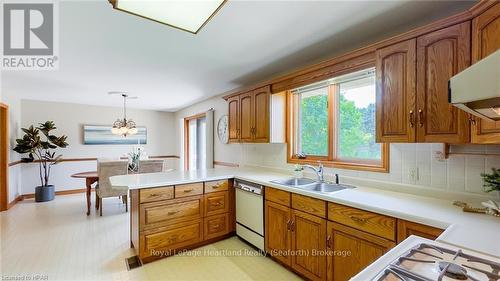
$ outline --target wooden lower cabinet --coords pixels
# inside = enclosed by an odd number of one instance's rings
[[[306,277],[311,280],[326,280],[326,220],[297,210],[292,210],[291,233],[293,254],[291,260],[291,264],[292,268]]]
[[[190,221],[156,229],[152,231],[145,232],[140,235],[140,256],[145,257],[162,257],[174,254],[176,253],[172,251],[189,245],[200,243],[203,239],[203,220],[198,220]]]
[[[397,242],[398,244],[407,238],[412,235],[423,237],[428,239],[435,240],[444,230],[437,228],[420,224],[399,219],[398,221]]]
[[[291,234],[290,227],[291,217],[290,208],[285,206],[274,203],[275,202],[265,201],[265,248],[268,253],[284,264],[290,266],[291,262],[290,250],[291,248]]]
[[[328,273],[328,280],[333,281],[344,281],[348,280],[364,269],[367,266],[386,253],[390,249],[395,246],[395,243],[386,239],[346,226],[336,223],[328,221],[327,226],[327,239],[330,249],[334,251],[327,257]]]
[[[210,239],[227,234],[228,232],[229,234],[229,216],[226,212],[225,214],[210,216],[211,217],[206,217],[204,221],[204,239],[206,240]]]

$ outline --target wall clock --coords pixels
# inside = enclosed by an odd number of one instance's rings
[[[228,115],[224,115],[219,118],[217,126],[217,132],[219,140],[223,143],[228,143]]]

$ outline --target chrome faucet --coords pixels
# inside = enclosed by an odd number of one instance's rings
[[[311,169],[316,172],[317,176],[317,181],[319,182],[323,182],[324,180],[324,169],[323,165],[319,160],[318,163],[318,168],[315,167],[311,165],[307,165],[307,164],[302,166],[303,168],[307,168]]]

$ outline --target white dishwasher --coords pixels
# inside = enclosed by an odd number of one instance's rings
[[[253,183],[240,180],[235,180],[236,200],[236,234],[241,238],[245,240],[259,249],[264,250],[264,216],[263,186]]]

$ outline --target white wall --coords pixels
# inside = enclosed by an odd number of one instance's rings
[[[50,120],[55,122],[57,129],[53,132],[57,135],[67,135],[69,144],[67,148],[56,150],[66,158],[116,158],[127,155],[133,149],[134,145],[83,145],[83,125],[109,125],[117,119],[122,117],[122,108],[94,106],[76,104],[26,100],[22,100],[20,104],[21,112],[21,126],[26,127]],[[145,110],[138,110],[128,109],[128,117],[135,121],[138,126],[147,126],[148,139],[147,144],[143,146],[148,155],[176,155],[174,129],[174,113]],[[96,170],[96,161],[84,161],[82,162],[63,162],[53,167],[50,183],[55,185],[57,190],[66,190],[84,188],[85,184],[84,180],[70,178],[73,173]],[[33,193],[36,186],[40,185],[40,182],[37,163],[20,164],[22,179],[20,193],[25,194]],[[170,166],[177,165],[177,161]]]
[[[414,188],[428,191],[432,190],[460,195],[469,195],[489,197],[497,197],[498,193],[484,193],[480,173],[490,171],[491,167],[500,168],[500,156],[450,155],[449,159],[441,161],[435,156],[437,152],[442,151],[442,144],[390,144],[390,173],[380,173],[326,168],[325,173],[331,175],[335,173],[342,175],[397,184],[408,185]],[[287,149],[286,144],[223,144],[215,137],[215,161],[229,162],[244,165],[250,165],[292,170],[293,166],[286,162]],[[212,107],[215,109],[215,123],[223,114],[227,114],[227,103],[220,97],[216,97],[184,109],[176,113],[177,125],[176,129],[178,138],[182,139],[182,118],[201,112]],[[500,145],[468,145],[453,147],[462,152],[493,153],[500,153]],[[418,178],[410,178],[409,173],[410,169],[418,169]],[[177,146],[180,156],[183,149],[182,140]]]

